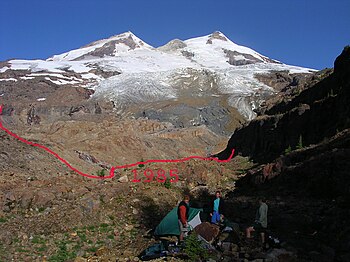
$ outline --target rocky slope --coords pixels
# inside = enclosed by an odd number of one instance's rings
[[[350,51],[347,47],[340,56],[335,61],[334,73],[328,75],[321,72],[320,81],[310,87],[305,89],[293,97],[287,97],[264,112],[266,113],[259,116],[245,126],[235,131],[228,144],[227,150],[220,153],[220,157],[224,158],[233,147],[242,155],[250,156],[254,161],[261,162],[270,161],[277,157],[290,147],[295,149],[300,143],[304,146],[319,143],[326,138],[330,138],[339,132],[349,127],[349,116],[350,108],[348,103],[350,92],[349,83],[350,83],[347,60]]]
[[[176,170],[179,177],[179,182],[166,186],[162,183],[155,181],[151,183],[138,183],[132,182],[134,176],[131,168],[120,170],[115,178],[108,180],[100,180],[84,178],[69,170],[52,156],[37,148],[22,143],[0,130],[0,160],[1,175],[0,180],[0,222],[2,229],[0,233],[0,261],[67,261],[87,261],[111,261],[133,259],[145,248],[155,241],[145,234],[157,225],[167,212],[173,208],[181,197],[183,190],[190,190],[194,196],[200,188],[209,188],[212,192],[217,186],[232,189],[237,175],[232,171],[238,160],[228,163],[205,162],[196,160],[180,163],[155,163],[135,167],[142,181],[147,179],[142,174],[147,169],[152,169],[155,173],[162,168],[167,174],[171,170]],[[93,159],[81,153],[83,160]]]
[[[244,127],[234,133],[229,142],[227,150],[234,146],[239,154],[250,156],[258,164],[236,183],[238,189],[234,193],[234,198],[246,202],[259,196],[263,196],[268,199],[270,219],[271,232],[283,239],[285,248],[292,250],[296,257],[297,261],[348,261],[350,257],[349,237],[348,233],[350,229],[348,224],[350,196],[349,163],[350,151],[349,137],[350,111],[349,105],[350,97],[350,48],[346,47],[341,54],[335,61],[334,72],[312,86],[293,97],[287,96],[279,103],[266,110],[265,114],[254,120]],[[242,203],[236,200],[238,212],[243,215]],[[223,151],[220,156],[224,157],[227,153]]]

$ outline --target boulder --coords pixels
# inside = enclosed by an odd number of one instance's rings
[[[19,201],[19,204],[20,208],[25,209],[29,209],[31,205],[32,201],[34,197],[34,193],[31,191],[27,191],[23,193]]]
[[[55,200],[55,196],[53,193],[44,191],[37,191],[32,201],[32,205],[35,207],[41,208],[45,208],[51,206],[54,200]]]
[[[220,232],[219,226],[212,224],[211,224],[208,222],[203,222],[194,228],[194,231],[199,235],[203,237],[204,239],[210,243],[211,243],[216,239]]]
[[[128,175],[125,175],[121,177],[118,179],[118,182],[125,183],[129,181],[128,177],[126,176]]]
[[[92,198],[86,197],[81,200],[81,207],[84,213],[92,214],[93,213],[97,211],[100,207],[101,202],[98,200]]]
[[[16,204],[16,197],[14,192],[8,191],[10,192],[5,193],[4,198],[3,211],[8,212],[15,208]]]

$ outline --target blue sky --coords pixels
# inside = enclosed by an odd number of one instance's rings
[[[131,31],[146,42],[156,47],[162,45],[175,38],[184,40],[193,37],[205,35],[217,30],[221,31],[235,43],[250,47],[262,54],[289,64],[321,69],[333,66],[334,59],[342,50],[344,46],[350,44],[350,0],[295,0],[291,1],[271,0],[155,0],[7,0],[0,0],[0,61],[12,58],[28,59],[45,58],[77,48],[96,40],[127,31]]]

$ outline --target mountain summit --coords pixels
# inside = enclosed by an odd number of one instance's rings
[[[242,46],[236,44],[227,38],[223,33],[216,31],[211,34],[206,36],[189,39],[185,41],[177,40],[170,41],[169,43],[164,46],[159,48],[159,50],[167,52],[180,52],[185,56],[192,59],[203,66],[210,65],[214,65],[218,67],[228,67],[227,63],[230,65],[241,65],[257,63],[276,63],[278,62],[264,56],[249,48]],[[214,59],[218,59],[215,64]]]
[[[129,52],[136,51],[140,52],[141,50],[145,52],[151,51],[155,52],[176,53],[194,61],[203,66],[210,66],[227,67],[227,63],[231,65],[242,65],[255,63],[268,62],[276,63],[276,61],[270,59],[249,48],[242,46],[236,44],[227,38],[223,33],[216,31],[209,35],[190,39],[183,41],[177,39],[171,41],[167,44],[157,49],[146,43],[131,32],[127,32],[113,36],[107,39],[98,40],[80,48],[61,54],[50,57],[45,61],[78,61],[112,57],[117,57]],[[218,63],[213,63],[216,58]]]
[[[131,51],[137,49],[142,49],[144,48],[149,49],[153,48],[132,33],[133,32],[126,32],[121,34],[113,36],[107,39],[98,40],[80,48],[59,55],[55,55],[46,60],[49,61],[72,61],[87,60],[93,58],[102,58],[106,56],[117,56],[122,53]]]
[[[212,128],[214,132],[223,132],[224,126],[220,121],[227,122],[229,118],[223,113],[219,113],[223,104],[228,105],[230,112],[237,110],[242,117],[248,120],[252,119],[257,115],[254,111],[264,100],[275,92],[272,86],[267,85],[270,81],[263,82],[256,76],[270,74],[274,72],[283,72],[289,74],[314,72],[309,69],[286,65],[265,56],[247,47],[241,46],[233,42],[221,32],[216,31],[208,35],[184,40],[175,39],[158,48],[153,47],[136,36],[131,32],[127,32],[104,39],[93,42],[80,48],[61,54],[55,55],[45,60],[12,60],[1,63],[0,68],[0,81],[10,86],[26,85],[33,86],[43,82],[55,88],[62,87],[86,88],[87,98],[112,102],[116,111],[128,115],[132,112],[135,116],[147,114],[147,110],[141,108],[152,108],[148,116],[158,120],[170,121],[177,126],[196,125],[204,124]],[[57,103],[56,97],[50,97],[53,89],[48,87],[48,93],[43,93],[31,88],[30,95],[25,97],[26,103],[38,102],[42,104],[51,101]],[[4,88],[0,88],[0,99],[17,101],[18,97]],[[164,115],[164,110],[156,106],[162,104],[167,103],[169,112]],[[207,108],[208,115],[203,115],[202,108]],[[183,116],[189,109],[192,113],[187,117]],[[61,101],[65,101],[69,98],[64,95]],[[211,117],[219,114],[221,119]],[[13,87],[16,91],[19,87]]]
[[[19,69],[34,71],[60,71],[69,70],[79,73],[88,72],[97,64],[100,68],[109,71],[117,70],[121,72],[166,71],[172,69],[192,67],[190,68],[206,68],[215,70],[222,69],[231,69],[235,66],[239,66],[251,64],[275,64],[279,62],[262,55],[252,49],[236,44],[226,37],[223,33],[216,31],[211,34],[182,41],[178,39],[173,40],[163,46],[155,48],[143,41],[131,32],[127,32],[104,39],[96,41],[77,49],[72,50],[62,54],[55,55],[45,60],[10,60],[5,67],[0,68],[0,72],[3,72],[10,68],[14,70]],[[305,69],[294,67],[288,69],[305,71]]]

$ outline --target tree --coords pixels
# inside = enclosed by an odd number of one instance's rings
[[[300,135],[297,147],[295,148],[300,149],[304,148],[303,147],[303,140],[302,135]]]

